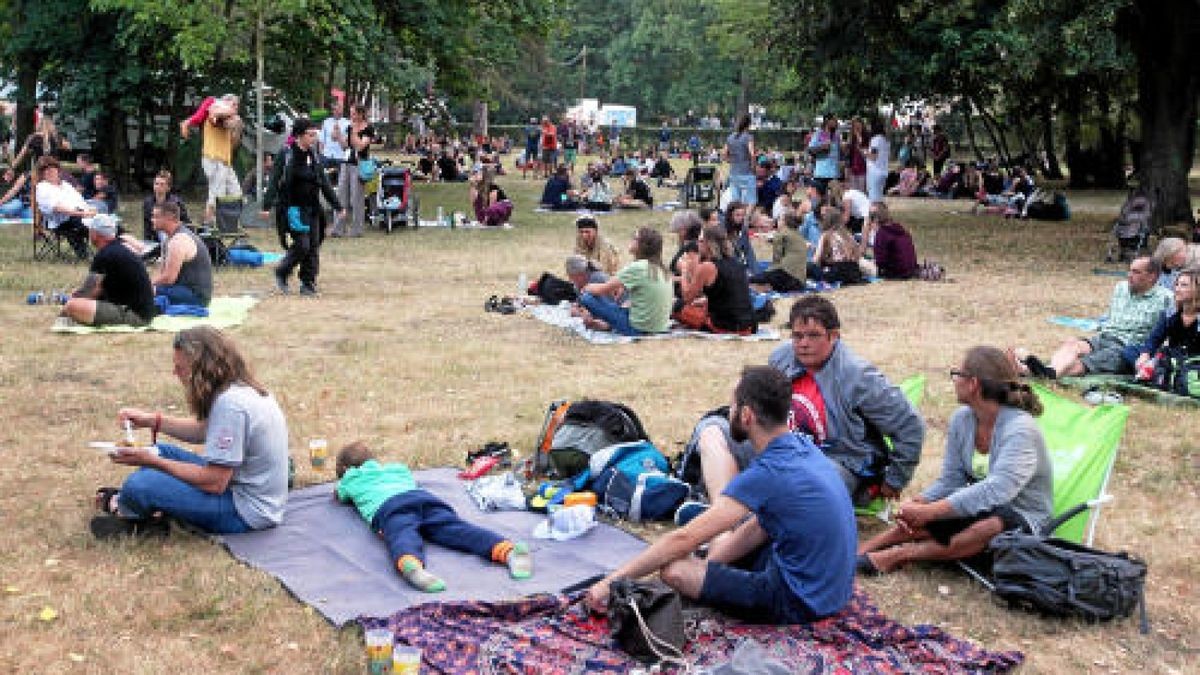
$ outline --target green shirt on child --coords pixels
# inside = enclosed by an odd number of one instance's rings
[[[405,464],[399,463],[382,464],[372,459],[357,467],[353,467],[347,470],[337,484],[337,498],[343,502],[352,501],[367,522],[371,523],[377,511],[387,500],[396,495],[413,490],[418,487],[411,471]]]

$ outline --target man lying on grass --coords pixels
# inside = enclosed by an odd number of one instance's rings
[[[747,367],[735,389],[729,415],[732,436],[737,440],[749,440],[757,453],[746,470],[734,477],[709,509],[682,528],[672,531],[588,590],[587,602],[594,611],[606,611],[612,580],[623,577],[640,577],[658,571],[663,581],[688,598],[755,622],[806,623],[838,612],[851,597],[857,540],[855,520],[849,496],[831,462],[810,442],[790,432],[787,425],[791,396],[791,383],[781,372],[769,367]],[[711,541],[706,559],[693,554],[699,547]]]

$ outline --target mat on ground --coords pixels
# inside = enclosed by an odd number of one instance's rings
[[[274,575],[296,598],[310,605],[338,627],[360,616],[387,616],[410,606],[432,600],[509,600],[536,593],[555,592],[613,569],[642,550],[646,543],[617,528],[601,524],[579,539],[563,542],[535,540],[531,531],[545,517],[536,513],[515,511],[483,513],[474,505],[455,475],[456,469],[443,468],[415,472],[419,485],[449,503],[461,517],[510,538],[527,541],[533,551],[534,573],[531,580],[511,580],[505,567],[431,544],[426,546],[427,568],[446,580],[447,590],[432,596],[409,587],[395,570],[383,541],[368,526],[354,507],[338,503],[333,496],[333,482],[290,492],[283,524],[270,530],[219,537],[236,559]]]
[[[361,622],[365,628],[387,627],[397,643],[422,648],[424,673],[625,673],[642,666],[617,648],[610,636],[607,619],[587,614],[577,596],[554,595],[502,603],[472,602],[432,603]],[[747,640],[759,644],[761,655],[792,673],[910,673],[1009,672],[1020,666],[1025,656],[1019,651],[991,651],[930,625],[905,626],[884,616],[866,595],[859,590],[841,613],[813,624],[789,626],[747,625],[705,610],[697,613],[685,611],[687,640],[683,654],[692,672],[705,672],[727,662]],[[684,672],[669,666],[661,672]]]
[[[691,338],[726,341],[730,340],[747,341],[776,341],[780,339],[779,331],[765,324],[760,324],[758,332],[748,335],[726,334],[679,328],[675,328],[666,333],[653,335],[635,336],[626,336],[607,331],[598,331],[587,328],[579,317],[571,316],[569,308],[558,305],[531,305],[521,310],[542,322],[573,332],[593,344],[626,344],[637,341]]]
[[[53,324],[50,331],[58,333],[85,334],[106,333],[126,333],[152,331],[167,332],[177,332],[197,325],[207,325],[220,329],[241,325],[247,317],[251,308],[259,301],[251,295],[238,297],[214,297],[208,308],[209,315],[205,317],[160,315],[154,318],[148,326],[137,327],[125,325],[119,325],[96,327],[78,324],[66,326]]]

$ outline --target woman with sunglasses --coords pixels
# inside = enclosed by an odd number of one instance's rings
[[[173,372],[182,384],[192,416],[176,416],[135,408],[121,408],[117,418],[135,428],[149,428],[154,439],[161,433],[189,443],[204,444],[203,454],[196,454],[167,443],[157,443],[153,448],[121,447],[111,456],[114,463],[138,467],[120,489],[102,488],[97,491],[97,508],[103,513],[92,520],[91,530],[99,539],[123,535],[166,535],[168,517],[212,533],[238,533],[272,527],[281,522],[287,495],[288,469],[288,433],[285,418],[276,400],[254,376],[232,341],[212,327],[200,326],[179,332],[173,342]]]
[[[861,574],[888,573],[914,561],[967,559],[981,553],[995,536],[1010,529],[1034,530],[1052,515],[1052,472],[1043,436],[1033,417],[1042,413],[1041,403],[1028,385],[1020,382],[1014,365],[1002,350],[980,345],[969,350],[958,368],[951,371],[956,398],[962,405],[950,418],[941,475],[931,488],[895,509],[896,525],[860,544],[857,567]]]

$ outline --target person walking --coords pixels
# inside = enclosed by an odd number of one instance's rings
[[[319,272],[319,249],[324,238],[325,216],[319,198],[323,195],[340,217],[345,217],[345,212],[322,167],[322,163],[316,148],[319,129],[309,120],[301,118],[293,126],[293,146],[281,154],[282,161],[277,160],[264,200],[264,209],[260,215],[264,219],[270,218],[269,210],[278,203],[278,208],[284,210],[287,230],[292,242],[275,273],[277,289],[285,294],[290,292],[288,281],[293,270],[298,266],[301,284],[300,295],[317,296],[316,279]]]

